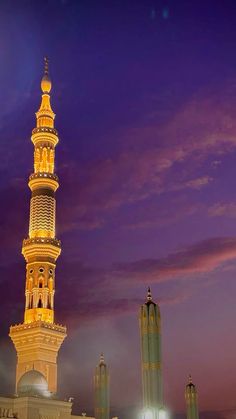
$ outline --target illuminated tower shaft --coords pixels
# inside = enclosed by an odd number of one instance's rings
[[[109,419],[110,408],[109,395],[109,372],[106,364],[105,364],[103,355],[101,355],[100,362],[95,371],[94,379],[95,401],[95,419]]]
[[[16,348],[18,358],[16,378],[16,384],[24,372],[33,368],[43,373],[48,381],[50,391],[55,392],[57,387],[57,353],[66,335],[66,329],[61,326],[54,324],[54,309],[55,273],[56,261],[61,251],[60,241],[55,238],[55,226],[56,206],[55,193],[59,185],[57,176],[54,172],[55,147],[59,141],[57,132],[54,126],[55,115],[51,109],[50,98],[51,82],[48,75],[48,63],[45,59],[45,73],[41,83],[42,95],[41,105],[36,115],[37,126],[32,132],[31,139],[34,145],[34,173],[29,176],[29,187],[31,191],[29,231],[28,238],[23,241],[22,252],[26,261],[25,311],[23,324],[11,327],[10,334]]]
[[[191,375],[189,378],[189,382],[185,389],[186,410],[187,415],[187,419],[199,419],[198,406],[198,398],[196,386],[192,383]]]
[[[162,374],[161,345],[161,326],[160,311],[158,305],[152,301],[151,293],[149,287],[148,294],[146,303],[141,306],[139,322],[140,322],[141,350],[142,372],[143,402],[144,409],[151,409],[155,411],[163,406]]]
[[[54,323],[54,303],[55,281],[55,264],[57,259],[61,252],[60,243],[55,237],[55,219],[56,207],[55,192],[58,187],[58,179],[54,172],[54,163],[55,147],[58,142],[57,132],[54,127],[54,121],[55,115],[51,109],[49,92],[51,88],[51,83],[48,77],[46,68],[46,77],[44,76],[41,85],[43,93],[41,105],[39,110],[36,114],[37,122],[37,127],[33,130],[31,139],[34,145],[34,172],[29,179],[29,186],[31,191],[29,233],[29,237],[23,241],[22,252],[27,262],[26,271],[26,285],[25,298],[26,296],[24,323],[31,323],[39,320]]]

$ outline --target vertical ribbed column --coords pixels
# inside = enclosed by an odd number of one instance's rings
[[[148,294],[146,303],[141,306],[139,320],[140,326],[141,348],[142,376],[143,398],[143,405],[144,409],[150,409],[156,413],[163,405],[162,374],[161,343],[161,324],[160,311],[158,305],[153,302],[152,299],[150,289],[148,289]]]
[[[196,386],[192,383],[192,379],[190,375],[189,377],[189,382],[186,386],[185,390],[186,410],[186,415],[187,419],[199,419],[198,404],[198,396]]]
[[[107,366],[105,363],[103,355],[101,356],[99,364],[96,368],[94,378],[95,403],[95,419],[109,419],[110,406],[109,393],[109,371]]]

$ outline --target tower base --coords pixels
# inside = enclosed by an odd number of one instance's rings
[[[10,331],[9,335],[13,341],[17,354],[16,385],[16,390],[19,379],[27,371],[34,369],[42,373],[45,377],[48,383],[48,390],[53,393],[56,393],[57,389],[57,357],[60,347],[66,336],[66,327],[52,323],[53,324],[41,321],[37,321],[28,324],[24,323],[10,327]]]

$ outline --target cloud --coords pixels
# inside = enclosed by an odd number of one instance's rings
[[[122,206],[133,205],[164,193],[171,193],[181,191],[185,189],[199,190],[210,185],[213,179],[206,173],[201,173],[203,162],[212,155],[214,168],[220,162],[219,157],[232,151],[236,146],[236,130],[235,105],[232,101],[232,85],[228,89],[224,85],[224,91],[210,92],[197,96],[189,101],[170,119],[162,125],[154,117],[150,120],[149,114],[138,122],[136,127],[130,127],[114,134],[116,143],[121,146],[115,153],[106,158],[91,162],[91,164],[82,166],[78,168],[77,164],[71,164],[69,169],[65,169],[61,176],[65,184],[64,201],[67,202],[67,207],[61,220],[65,230],[70,228],[64,215],[68,215],[67,220],[73,220],[73,228],[93,229],[102,227],[106,221],[107,214],[119,210]]]
[[[57,297],[60,302],[60,314],[66,323],[76,324],[87,321],[95,320],[99,317],[105,317],[121,315],[137,311],[143,300],[139,295],[143,295],[144,284],[152,284],[172,281],[178,279],[192,280],[197,278],[199,274],[210,272],[236,258],[236,237],[217,237],[201,241],[193,245],[178,250],[162,258],[140,260],[130,263],[125,263],[101,269],[89,267],[76,261],[64,264],[63,277],[67,276],[67,282],[58,280],[60,286]],[[158,301],[162,304],[177,304],[189,298],[194,291],[185,285],[180,287],[174,295],[164,294]],[[70,305],[68,305],[68,289],[74,290],[70,297]],[[94,313],[92,307],[96,307],[96,317]],[[140,285],[143,287],[140,293]],[[79,277],[79,288],[77,285]],[[90,282],[93,286],[89,287]]]
[[[166,208],[158,208],[160,207],[155,208],[155,213],[153,217],[149,210],[148,217],[146,216],[147,212],[145,212],[145,215],[141,214],[141,216],[137,217],[132,214],[132,220],[123,226],[125,228],[131,230],[143,229],[154,228],[161,228],[171,224],[173,224],[179,221],[184,217],[191,216],[195,214],[202,208],[202,205],[195,204],[189,205],[191,204],[179,205],[177,201],[169,202],[169,206]]]
[[[236,216],[236,203],[232,202],[228,203],[225,203],[219,202],[209,207],[208,211],[208,215],[211,217],[219,217],[224,216],[232,218],[235,218]]]
[[[214,160],[213,162],[212,160],[211,167],[214,167],[212,168],[217,169],[222,163],[222,161],[220,160]]]
[[[121,264],[116,267],[115,274],[119,276],[147,282],[159,282],[179,277],[189,277],[193,275],[212,271],[226,262],[236,258],[236,237],[217,237],[205,240],[177,251],[168,255],[167,257],[154,259],[144,259],[131,263]]]
[[[73,307],[73,298],[70,307],[61,306],[61,315],[65,323],[71,327],[77,328],[79,323],[96,322],[98,318],[102,318],[106,319],[110,318],[114,318],[118,316],[126,316],[131,313],[138,313],[140,305],[145,301],[145,291],[143,294],[143,298],[137,297],[116,298],[115,296],[112,296],[105,298],[99,292],[96,298],[92,299],[90,305],[84,303],[82,299],[79,305]],[[185,291],[182,290],[171,296],[163,296],[158,299],[158,303],[162,306],[168,305],[169,306],[182,303],[188,299],[192,294],[189,290]],[[87,308],[89,307],[96,307],[96,316],[93,310]]]
[[[185,184],[185,186],[190,188],[193,189],[200,189],[204,186],[209,184],[209,182],[213,180],[210,176],[204,176],[202,177],[187,181]]]
[[[59,224],[60,231],[70,230],[72,228],[86,229],[90,230],[102,227],[105,222],[105,215],[125,205],[132,205],[144,201],[153,196],[159,195],[164,192],[174,192],[186,189],[198,190],[206,186],[212,181],[211,177],[206,175],[188,180],[178,179],[172,179],[168,181],[165,178],[166,174],[174,163],[182,160],[182,154],[177,152],[174,157],[172,156],[173,150],[169,151],[170,155],[164,157],[161,150],[153,150],[143,153],[124,153],[114,160],[110,159],[105,161],[94,163],[92,168],[88,168],[82,173],[76,173],[77,168],[68,173],[60,176],[64,179],[64,203],[62,211],[59,210]],[[80,179],[78,182],[73,179]]]

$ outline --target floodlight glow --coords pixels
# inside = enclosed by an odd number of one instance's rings
[[[153,416],[153,414],[151,410],[149,409],[145,411],[143,416],[144,418],[145,419],[154,419]]]
[[[162,409],[160,409],[159,412],[159,419],[168,419],[169,417],[168,412],[166,410]]]

